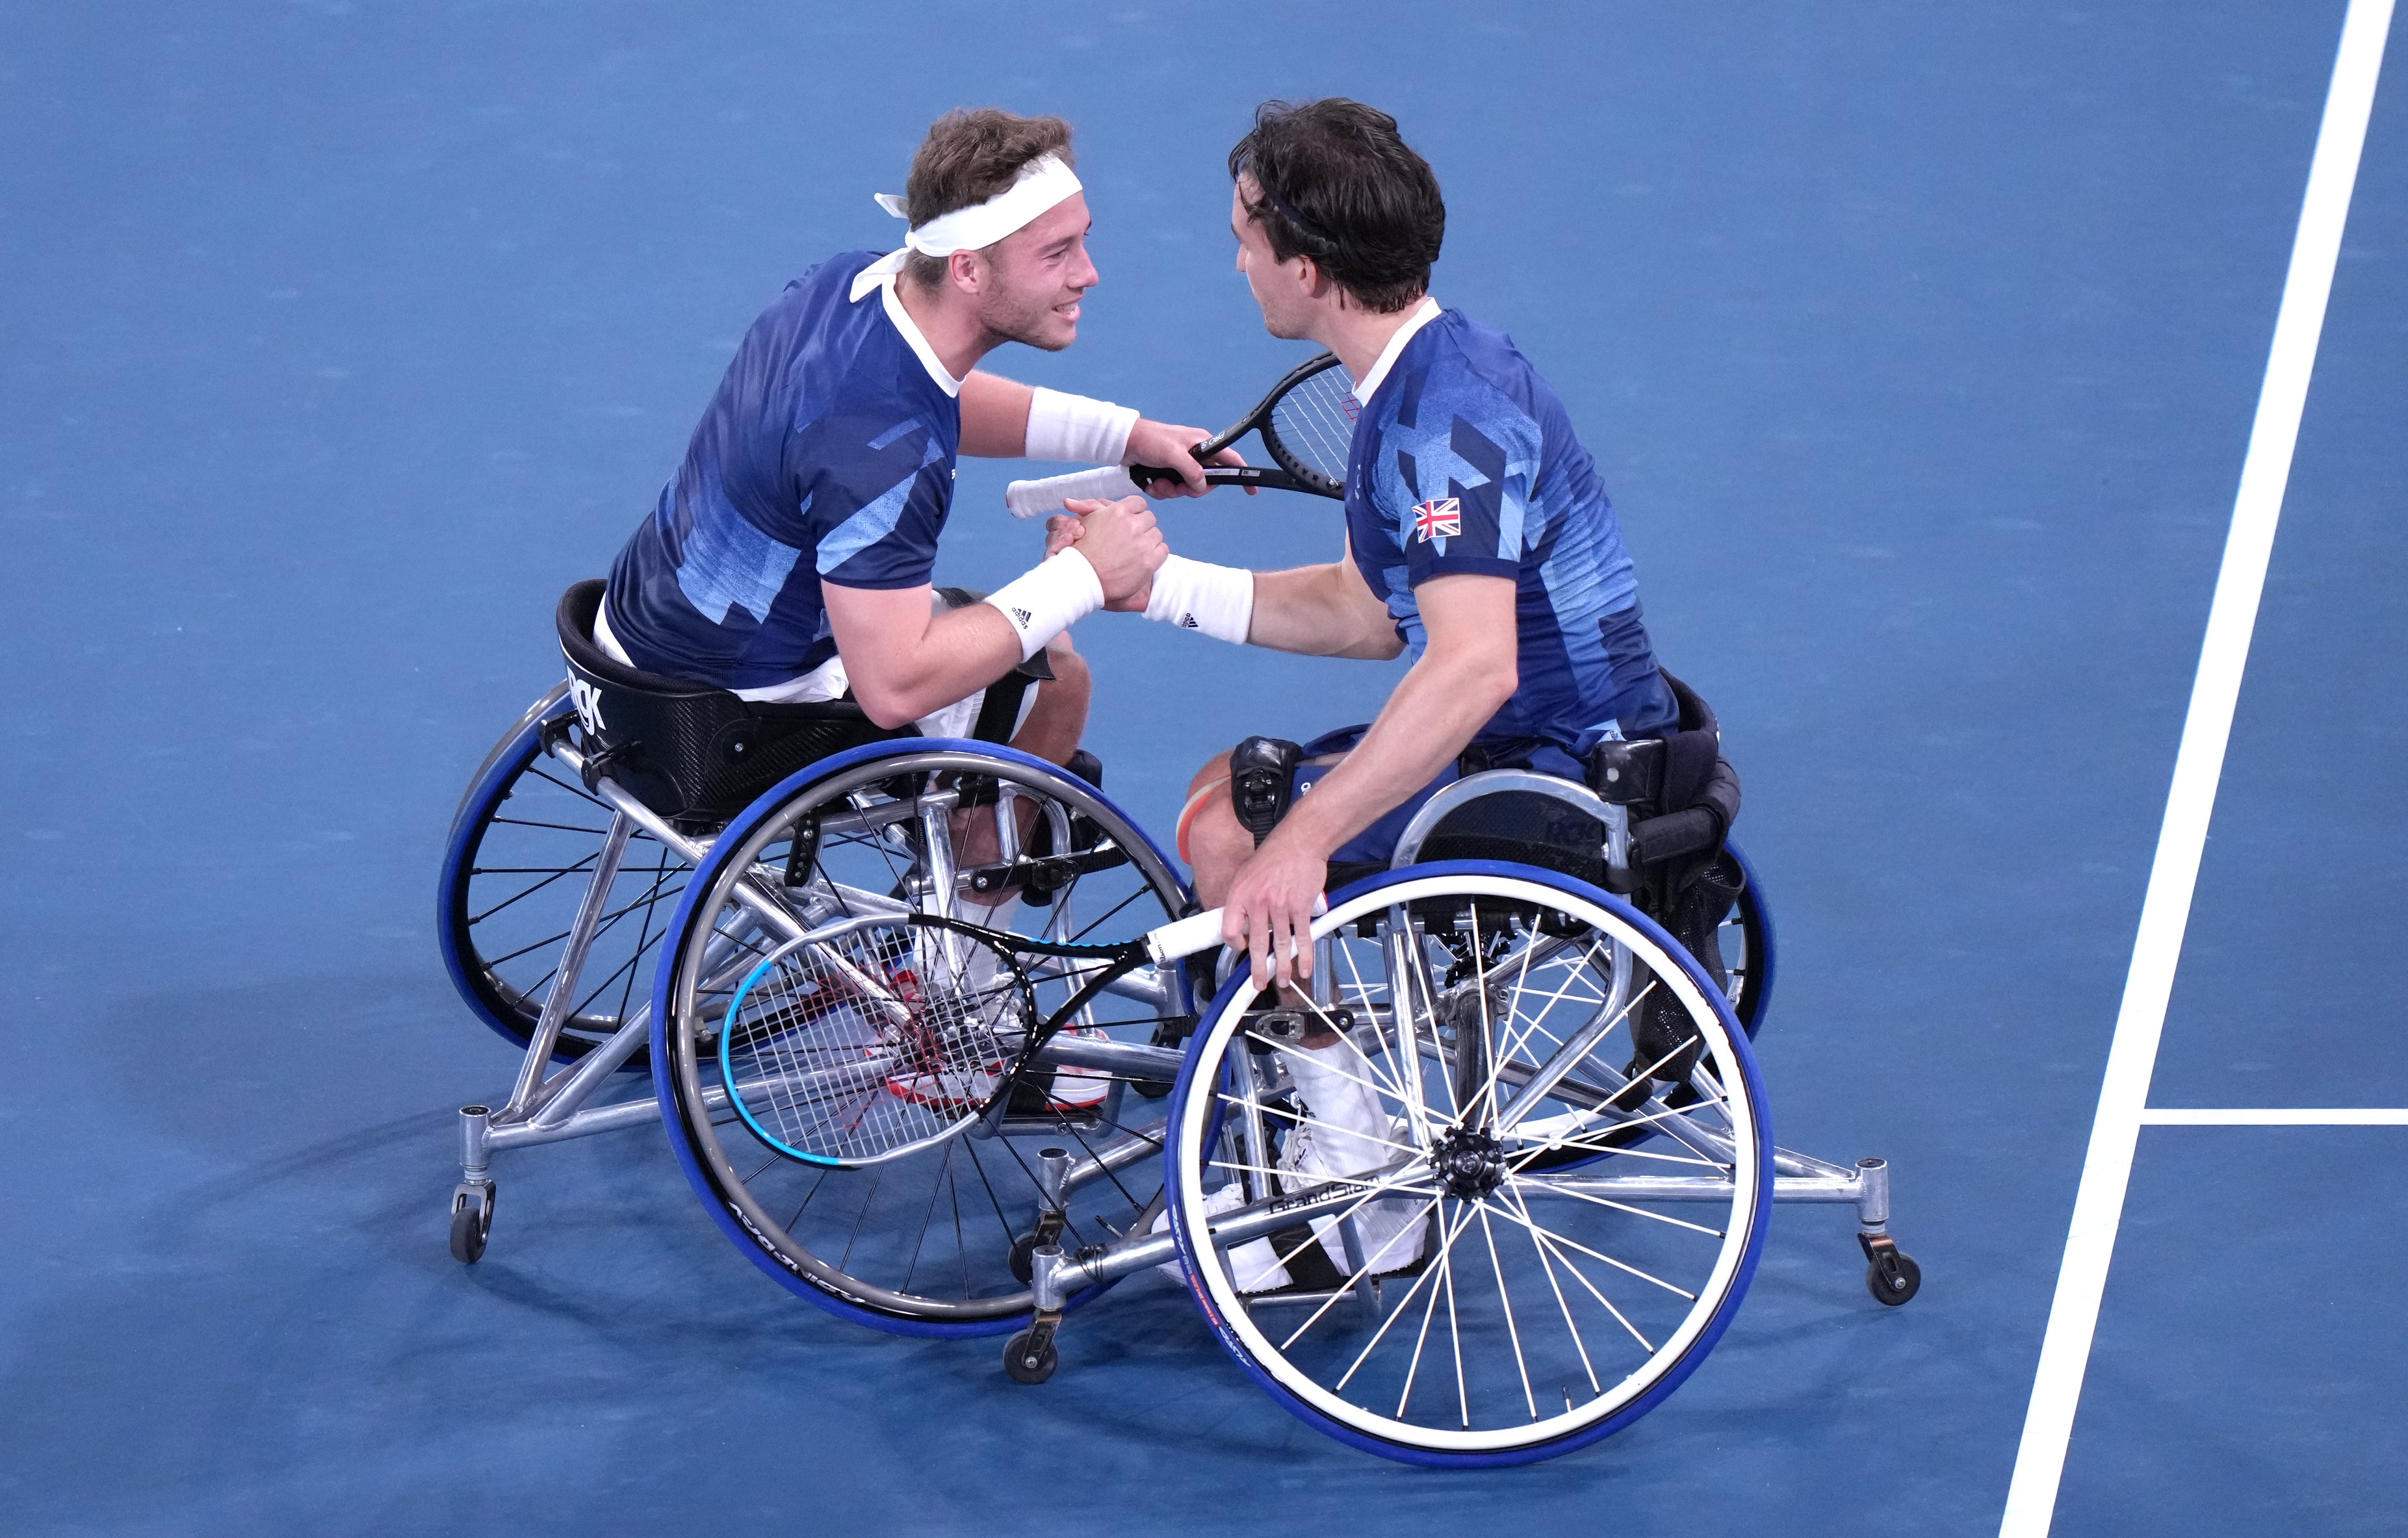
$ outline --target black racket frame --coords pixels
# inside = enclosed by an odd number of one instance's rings
[[[1020,964],[1023,957],[1037,956],[1103,961],[1107,964],[1073,993],[1061,1007],[1028,1030],[1023,1047],[1007,1072],[997,1076],[996,1089],[970,1120],[992,1117],[1009,1099],[1013,1086],[1039,1051],[1111,983],[1142,966],[1152,958],[1145,937],[1107,945],[1043,941],[937,915],[911,913],[896,916],[902,925],[943,930],[961,933],[1002,954],[1012,972],[1015,989],[1033,1004],[1034,986]]]
[[[1299,459],[1279,437],[1271,422],[1275,407],[1285,395],[1307,380],[1339,364],[1335,353],[1324,352],[1290,370],[1241,420],[1190,450],[1198,462],[1207,461],[1252,432],[1258,432],[1274,463],[1268,466],[1208,466],[1203,473],[1207,483],[1291,491],[1339,500],[1346,495],[1342,481],[1326,477]],[[1177,471],[1134,463],[1126,473],[1148,495],[1156,482],[1180,482]]]

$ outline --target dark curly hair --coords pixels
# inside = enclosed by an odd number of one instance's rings
[[[1401,310],[1423,296],[1444,237],[1445,211],[1437,178],[1427,163],[1403,141],[1392,116],[1344,97],[1307,102],[1268,101],[1256,108],[1253,128],[1228,154],[1229,174],[1254,182],[1256,195],[1243,204],[1249,216],[1263,228],[1279,261],[1306,255],[1368,308],[1383,314]]]

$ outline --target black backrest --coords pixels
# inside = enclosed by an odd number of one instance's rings
[[[746,702],[727,691],[640,671],[608,657],[592,638],[605,583],[594,578],[567,589],[556,611],[556,625],[583,734],[591,779],[608,776],[663,818],[687,824],[721,824],[778,781],[812,762],[864,743],[918,734],[912,727],[891,732],[878,727],[850,700],[800,705]]]

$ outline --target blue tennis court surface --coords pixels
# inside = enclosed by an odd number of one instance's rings
[[[0,577],[14,656],[0,729],[9,1090],[0,1097],[0,1530],[28,1533],[867,1531],[1991,1533],[2007,1499],[2344,16],[2344,3],[2168,7],[1284,7],[1276,40],[1161,7],[781,7],[17,6],[0,30]],[[997,353],[997,370],[1218,426],[1298,353],[1264,335],[1230,261],[1223,156],[1260,98],[1328,93],[1385,106],[1438,169],[1452,218],[1434,292],[1512,334],[1561,391],[1621,512],[1661,653],[1717,707],[1783,940],[1781,989],[1760,1045],[1779,1140],[1832,1159],[1886,1155],[1923,1294],[1900,1311],[1870,1302],[1845,1210],[1783,1207],[1747,1303],[1705,1367],[1635,1428],[1565,1460],[1490,1474],[1417,1472],[1351,1452],[1287,1417],[1221,1355],[1182,1291],[1148,1274],[1070,1320],[1053,1383],[1010,1384],[992,1341],[903,1340],[843,1325],[769,1284],[712,1227],[652,1128],[511,1157],[489,1255],[465,1269],[444,1250],[458,1105],[505,1090],[515,1058],[460,1005],[436,956],[431,901],[446,819],[487,744],[560,673],[550,614],[647,510],[745,324],[796,270],[896,233],[875,207],[938,111],[988,102],[1074,120],[1104,280],[1068,354]],[[2408,886],[2401,409],[2408,378],[2408,108],[2395,75],[2376,99],[2148,1104],[2160,1110],[2408,1107],[2398,915]],[[2401,1531],[2403,1126],[2143,1125],[2054,1514],[2065,1534]],[[1219,648],[1107,615],[1082,625],[1110,788],[1148,827],[1168,833],[1194,763],[1251,732],[1301,737],[1376,710],[1391,669]],[[1258,568],[1328,557],[1339,529],[1322,507],[1224,495],[1162,512],[1176,549]],[[1000,510],[1007,465],[965,463],[941,577],[990,586],[1031,563],[1034,534]]]

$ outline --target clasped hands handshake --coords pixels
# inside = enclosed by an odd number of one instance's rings
[[[1105,596],[1107,610],[1142,612],[1151,594],[1154,575],[1169,553],[1154,516],[1143,498],[1134,496],[1112,501],[1073,499],[1064,503],[1065,513],[1048,519],[1046,550],[1048,557],[1075,546],[1095,570]]]
[[[1127,497],[1113,502],[1074,499],[1064,502],[1065,512],[1047,520],[1047,557],[1075,546],[1096,570],[1109,610],[1142,613],[1150,597],[1153,577],[1169,552],[1144,497]],[[1144,419],[1135,424],[1123,458],[1124,464],[1153,464],[1176,470],[1183,479],[1178,484],[1157,483],[1158,495],[1200,497],[1211,489],[1191,449],[1206,441],[1208,434],[1193,427]],[[1205,463],[1240,467],[1247,462],[1233,449],[1224,449]]]

